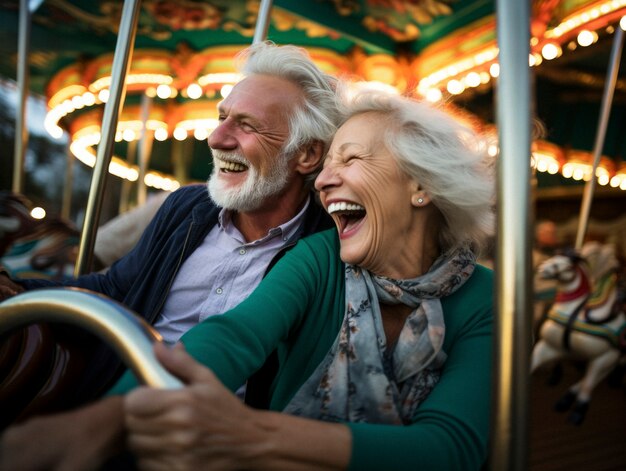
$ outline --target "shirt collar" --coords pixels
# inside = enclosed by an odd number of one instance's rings
[[[245,245],[257,245],[275,237],[280,236],[285,241],[289,240],[297,232],[305,218],[306,212],[310,204],[311,197],[309,195],[300,211],[291,219],[280,225],[270,229],[266,235],[260,239],[248,243]],[[229,236],[241,241],[243,244],[244,240],[239,230],[233,225],[233,211],[223,208],[219,211],[218,219],[218,223],[222,230]]]

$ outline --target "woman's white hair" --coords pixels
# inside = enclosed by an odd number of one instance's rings
[[[335,94],[336,90],[337,78],[323,72],[314,64],[306,50],[292,45],[279,46],[267,41],[252,45],[237,56],[238,68],[245,76],[259,74],[273,76],[293,82],[303,91],[303,102],[294,104],[294,110],[289,119],[290,136],[283,148],[283,152],[288,155],[292,155],[303,147],[314,142],[319,142],[323,144],[323,154],[324,156],[336,131],[339,118]],[[315,175],[310,179],[314,180]]]
[[[397,160],[398,166],[424,189],[443,216],[444,222],[439,234],[439,242],[444,251],[469,243],[477,253],[483,249],[494,232],[495,215],[494,210],[495,182],[494,168],[475,133],[444,111],[424,102],[384,92],[363,90],[351,96],[345,90],[339,103],[344,122],[352,116],[368,112],[380,113],[383,117],[384,145]]]

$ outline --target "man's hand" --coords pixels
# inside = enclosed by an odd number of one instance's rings
[[[80,409],[65,413],[33,418],[21,424],[10,427],[0,436],[0,470],[27,470],[42,469],[58,471],[66,471],[98,469],[109,457],[120,451],[123,444],[123,417],[122,398],[118,396],[105,399]]]
[[[14,282],[4,273],[0,273],[0,302],[8,298],[20,293],[24,291],[24,288]]]
[[[264,452],[262,427],[259,426],[261,413],[247,407],[220,383],[213,373],[188,355],[181,343],[171,349],[157,343],[155,350],[157,357],[166,368],[189,386],[178,390],[166,390],[141,387],[128,394],[125,399],[125,405],[128,448],[135,453],[139,467],[143,470],[198,470],[205,469],[218,470],[251,469],[250,462]]]

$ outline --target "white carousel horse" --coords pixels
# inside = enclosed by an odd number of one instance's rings
[[[79,240],[79,232],[71,223],[55,217],[50,217],[40,220],[34,218],[29,214],[33,204],[26,198],[18,194],[7,192],[0,192],[0,261],[14,278],[41,278],[62,279],[73,275],[76,252]]]
[[[549,362],[565,358],[585,361],[587,365],[583,378],[571,387],[555,406],[558,411],[571,410],[567,420],[575,424],[583,423],[594,387],[612,372],[624,358],[624,350],[626,346],[626,317],[617,303],[617,274],[618,262],[612,248],[595,243],[585,244],[580,255],[557,255],[543,262],[537,269],[541,277],[557,280],[557,293],[555,301],[539,331],[539,339],[533,350],[531,372]]]

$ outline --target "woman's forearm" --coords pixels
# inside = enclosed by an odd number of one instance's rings
[[[255,448],[259,455],[250,454],[251,461],[243,464],[249,469],[286,471],[323,470],[346,470],[350,461],[352,440],[349,428],[341,424],[324,422],[296,417],[274,412],[260,411],[254,415],[253,423],[256,428],[263,431],[261,442]]]

